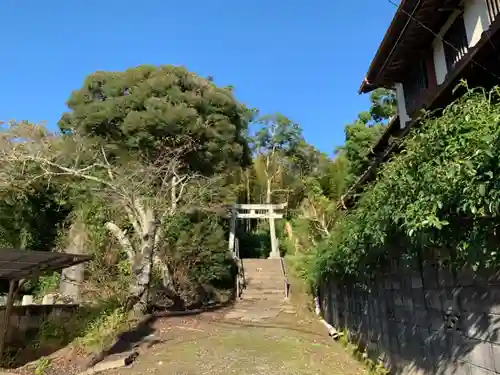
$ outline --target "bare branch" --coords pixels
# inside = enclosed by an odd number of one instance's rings
[[[106,155],[106,153],[103,147],[101,145],[101,152],[107,168],[108,175],[110,179],[110,181],[114,181],[114,177],[112,171],[111,166]]]
[[[105,225],[107,229],[111,232],[118,241],[124,250],[125,250],[130,261],[133,262],[133,261],[135,257],[135,251],[130,241],[125,232],[114,223],[112,222],[107,222]]]
[[[147,213],[153,210],[156,222],[161,227],[168,216],[175,214],[181,204],[189,206],[200,197],[208,197],[213,181],[188,171],[184,164],[184,156],[197,146],[187,138],[180,144],[165,142],[176,146],[166,147],[161,155],[153,162],[148,159],[139,157],[134,160],[127,160],[125,164],[114,164],[109,160],[105,150],[101,145],[87,143],[76,134],[62,137],[52,135],[39,126],[24,124],[13,124],[5,131],[0,131],[0,184],[7,186],[24,186],[36,180],[44,179],[49,182],[54,178],[69,176],[95,183],[96,186],[89,186],[92,192],[102,195],[106,200],[117,206],[134,229],[134,235],[139,242],[151,220]],[[108,230],[115,235],[130,257],[132,249],[130,238],[112,223],[107,225]],[[161,240],[162,230],[155,232],[156,243]],[[188,211],[183,206],[180,211]]]

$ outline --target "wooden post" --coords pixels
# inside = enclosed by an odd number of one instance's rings
[[[9,286],[9,290],[4,313],[4,318],[2,330],[0,333],[0,356],[2,363],[4,359],[4,352],[5,342],[8,336],[10,321],[10,317],[12,312],[12,308],[14,303],[14,296],[15,292],[16,280],[10,280]]]

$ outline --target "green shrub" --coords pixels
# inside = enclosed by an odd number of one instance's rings
[[[236,271],[235,264],[228,251],[228,242],[227,235],[217,218],[201,213],[190,215],[178,215],[172,218],[165,226],[165,236],[158,253],[163,262],[167,262],[173,274],[176,292],[184,301],[186,305],[201,304],[218,299],[219,291],[232,289],[234,285],[234,279]],[[154,289],[161,288],[160,274],[156,274]]]
[[[438,249],[441,263],[453,262],[454,267],[493,268],[498,265],[497,241],[495,233],[499,230],[498,218],[500,210],[500,119],[499,90],[495,89],[489,93],[478,90],[470,90],[440,113],[425,115],[420,129],[414,129],[403,142],[404,150],[381,168],[376,181],[366,189],[355,209],[340,219],[329,237],[318,246],[312,278],[318,281],[326,277],[345,278],[357,278],[377,271],[389,257],[398,257],[401,262],[412,266],[423,249]]]

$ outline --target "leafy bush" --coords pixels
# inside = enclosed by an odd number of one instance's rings
[[[218,290],[232,289],[234,285],[235,265],[228,253],[228,247],[227,234],[216,218],[200,213],[192,215],[176,215],[165,225],[165,240],[158,252],[162,261],[167,262],[173,274],[175,291],[186,306],[198,305],[218,299]],[[157,278],[155,288],[161,290],[162,281]],[[162,301],[157,300],[156,304],[164,305]]]
[[[261,226],[249,232],[243,231],[236,233],[239,241],[239,246],[240,256],[243,258],[265,258],[269,256],[271,245],[269,230]]]
[[[42,251],[50,251],[56,244],[56,240],[60,230],[70,212],[71,208],[63,198],[63,193],[53,186],[48,188],[36,185],[24,187],[22,190],[9,190],[3,191],[0,197],[0,245],[4,247],[18,248]]]
[[[356,208],[338,221],[329,238],[319,245],[312,273],[316,282],[324,277],[356,277],[379,268],[389,256],[397,256],[401,261],[411,264],[422,251],[431,252],[439,251],[439,258],[442,263],[451,262],[457,267],[490,268],[499,264],[497,254],[500,205],[500,121],[499,88],[487,93],[480,90],[469,91],[438,114],[427,114],[420,129],[413,130],[403,143],[403,151],[382,167],[375,183],[366,190]]]
[[[74,221],[83,223],[86,237],[86,252],[94,258],[86,264],[85,284],[82,291],[93,301],[97,294],[100,299],[115,298],[123,302],[125,301],[127,293],[128,284],[131,272],[127,256],[119,245],[105,228],[105,223],[112,219],[121,217],[116,212],[112,211],[96,197],[82,196],[82,200],[78,202],[72,216]]]

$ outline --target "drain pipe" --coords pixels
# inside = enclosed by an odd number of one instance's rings
[[[319,319],[322,324],[324,325],[328,332],[329,336],[333,338],[335,340],[339,339],[342,335],[342,333],[337,331],[334,327],[325,320],[322,313],[319,295],[319,288],[317,288],[315,292],[314,300],[315,308],[315,312]]]

